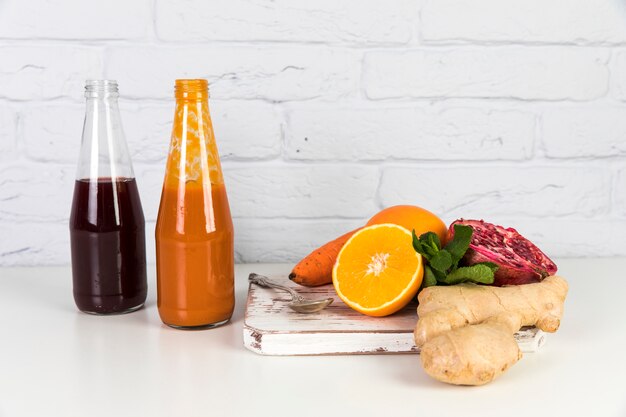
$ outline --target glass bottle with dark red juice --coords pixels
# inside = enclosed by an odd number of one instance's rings
[[[70,220],[71,251],[74,299],[78,308],[82,311],[95,314],[115,314],[131,312],[140,308],[145,302],[147,291],[145,240],[145,222],[135,178],[121,123],[117,102],[118,90],[116,81],[94,80],[85,84],[87,107]]]

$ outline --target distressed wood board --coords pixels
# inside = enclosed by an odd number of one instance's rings
[[[295,313],[287,305],[291,298],[286,292],[252,285],[249,288],[243,328],[244,347],[263,355],[318,355],[420,353],[413,340],[413,329],[417,320],[416,302],[413,302],[396,314],[381,318],[368,317],[349,308],[336,296],[332,285],[310,288],[300,286],[281,276],[270,276],[271,279],[296,289],[302,296],[310,298],[334,298],[333,303],[319,313],[307,314]],[[522,352],[536,352],[545,342],[545,332],[534,328],[522,328],[515,336]]]

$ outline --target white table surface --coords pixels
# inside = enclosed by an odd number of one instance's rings
[[[100,317],[83,314],[75,309],[72,298],[70,269],[66,267],[0,268],[0,416],[217,416],[378,416],[383,417],[402,416],[626,416],[626,259],[560,260],[560,271],[571,283],[561,330],[548,338],[546,346],[538,353],[528,354],[506,374],[491,384],[481,387],[455,387],[432,380],[422,371],[418,355],[390,355],[299,357],[276,357],[260,356],[245,349],[242,343],[242,324],[249,272],[267,273],[288,273],[290,265],[237,265],[237,305],[231,324],[221,328],[203,331],[172,330],[161,323],[156,309],[154,272],[151,266],[150,291],[146,308],[128,315]]]

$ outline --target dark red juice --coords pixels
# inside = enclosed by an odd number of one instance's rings
[[[77,307],[84,312],[100,314],[109,314],[129,312],[141,307],[145,301],[147,293],[146,258],[145,249],[145,222],[135,178],[101,178],[76,180],[70,222],[71,249],[74,297]]]

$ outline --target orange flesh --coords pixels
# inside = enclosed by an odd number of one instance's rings
[[[366,227],[355,234],[344,246],[339,255],[333,271],[333,283],[338,294],[345,303],[356,310],[372,316],[384,316],[394,313],[406,305],[416,294],[421,283],[423,272],[421,257],[412,249],[410,232],[404,228],[388,224]]]

